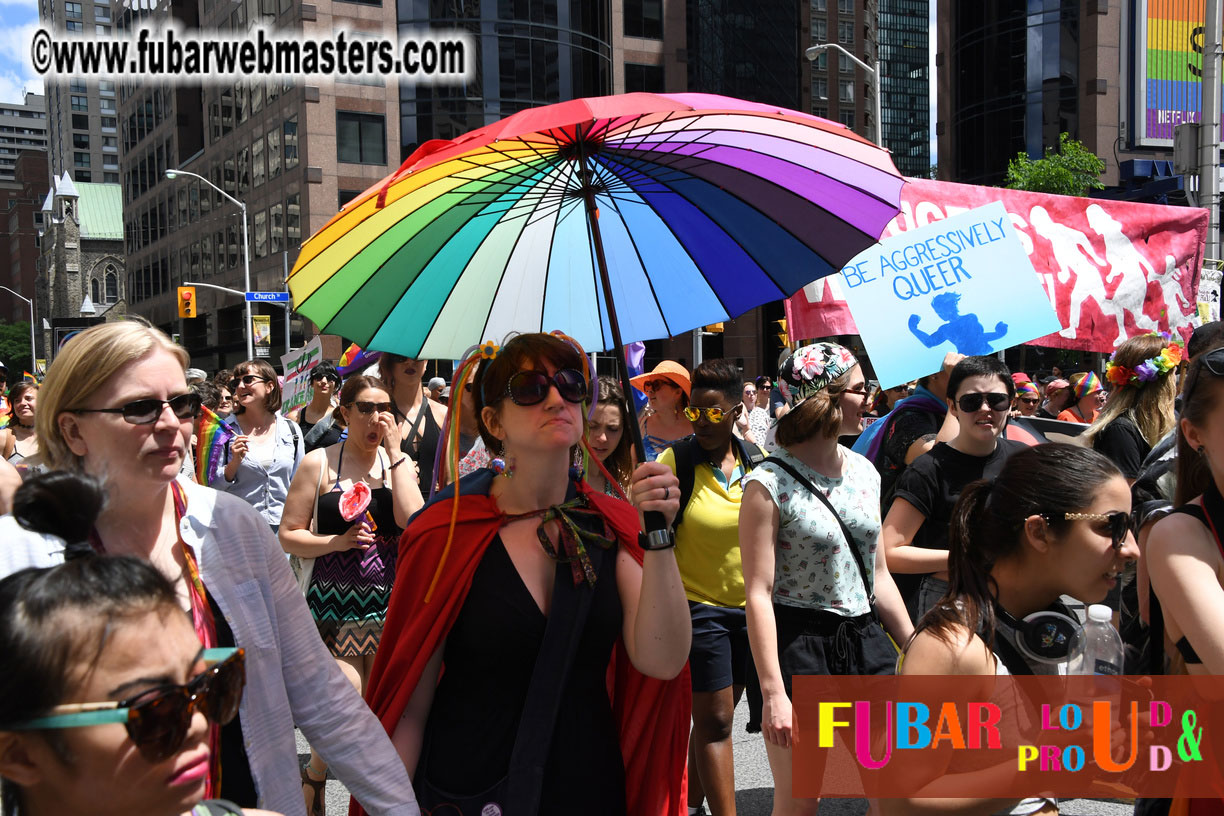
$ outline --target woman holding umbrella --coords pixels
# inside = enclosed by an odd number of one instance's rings
[[[640,515],[628,503],[591,490],[572,467],[584,429],[582,403],[588,396],[585,358],[570,342],[549,334],[519,334],[499,350],[487,343],[473,384],[481,436],[498,461],[447,488],[413,519],[404,536],[391,602],[367,697],[413,776],[423,809],[464,813],[609,814],[674,812],[679,804],[689,723],[687,660],[691,631],[684,591],[672,546],[644,552],[639,548]],[[646,462],[635,471],[628,493],[638,511],[660,511],[670,520],[678,508],[678,481],[664,465]]]
[[[792,741],[791,678],[798,674],[892,674],[898,653],[887,636],[904,643],[914,630],[904,604],[886,566],[880,540],[879,475],[870,461],[838,444],[838,436],[858,434],[870,395],[857,359],[846,349],[830,342],[803,346],[783,361],[776,381],[793,407],[776,424],[777,451],[745,476],[739,523],[749,639],[756,672],[748,674],[749,730],[762,730],[775,784],[774,815],[815,814],[820,800],[792,798],[791,745]]]
[[[646,393],[650,403],[640,417],[640,425],[647,461],[654,461],[662,451],[679,439],[689,436],[692,432],[692,426],[682,412],[688,405],[691,385],[688,371],[681,364],[666,360],[659,363],[652,371],[632,378],[630,382],[636,388]]]

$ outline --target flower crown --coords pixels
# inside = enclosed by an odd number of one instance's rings
[[[1133,368],[1117,364],[1114,360],[1117,354],[1116,350],[1106,366],[1106,379],[1115,386],[1122,387],[1129,386],[1141,387],[1146,383],[1155,381],[1177,367],[1183,358],[1181,345],[1171,340],[1166,347],[1157,355],[1144,361]],[[1160,333],[1166,340],[1170,340],[1170,334]]]

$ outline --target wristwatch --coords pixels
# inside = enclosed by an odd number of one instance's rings
[[[638,541],[641,548],[648,551],[670,549],[675,547],[675,539],[674,532],[669,529],[652,531],[648,534],[639,531]]]

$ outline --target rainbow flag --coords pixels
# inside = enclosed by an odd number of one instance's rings
[[[33,382],[37,383],[37,377],[33,374],[27,371],[23,371],[23,381]]]
[[[206,406],[202,406],[196,434],[197,439],[195,457],[197,483],[204,485],[208,485],[212,476],[218,471],[225,447],[229,440],[235,436],[235,432],[217,415]]]
[[[337,364],[337,371],[341,376],[345,376],[356,371],[363,369],[374,362],[381,356],[381,352],[364,350],[354,343],[345,350]]]

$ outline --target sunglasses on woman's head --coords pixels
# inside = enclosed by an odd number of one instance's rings
[[[962,394],[957,401],[960,410],[967,413],[977,411],[985,403],[989,405],[990,410],[997,411],[1005,410],[1010,405],[1011,399],[1007,393],[975,393]]]
[[[269,379],[258,375],[248,374],[235,379],[238,382],[245,386],[250,386],[255,382],[269,382]]]
[[[1107,514],[1083,513],[1067,512],[1063,514],[1065,519],[1069,521],[1083,520],[1093,522],[1107,522],[1109,526],[1109,532],[1111,539],[1111,544],[1114,550],[1120,550],[1124,543],[1126,536],[1133,530],[1131,514],[1121,511],[1117,511]]]
[[[49,715],[8,727],[9,730],[34,730],[70,728],[115,723],[123,723],[130,738],[148,762],[161,762],[180,750],[189,733],[193,710],[197,710],[213,724],[224,726],[236,716],[245,684],[244,650],[235,648],[205,649],[203,659],[213,665],[184,685],[168,685],[148,690],[130,699],[114,702],[69,704],[53,707]]]
[[[543,402],[547,397],[550,388],[555,386],[563,399],[571,403],[581,403],[588,395],[587,384],[581,372],[570,368],[563,368],[550,377],[545,371],[533,370],[519,371],[509,379],[505,393],[518,406],[531,406]]]
[[[360,414],[370,414],[376,411],[381,412],[390,412],[394,408],[391,402],[354,401],[351,405],[355,407]]]
[[[115,408],[83,409],[73,409],[71,413],[104,413],[121,414],[124,420],[130,424],[139,425],[151,424],[157,421],[167,404],[178,419],[190,419],[198,416],[202,402],[200,396],[192,391],[167,400],[152,398],[136,400]]]
[[[721,407],[699,407],[689,406],[684,409],[683,413],[690,422],[696,422],[704,414],[709,421],[714,424],[718,424],[728,417],[734,414],[739,410],[739,405],[726,412]]]

